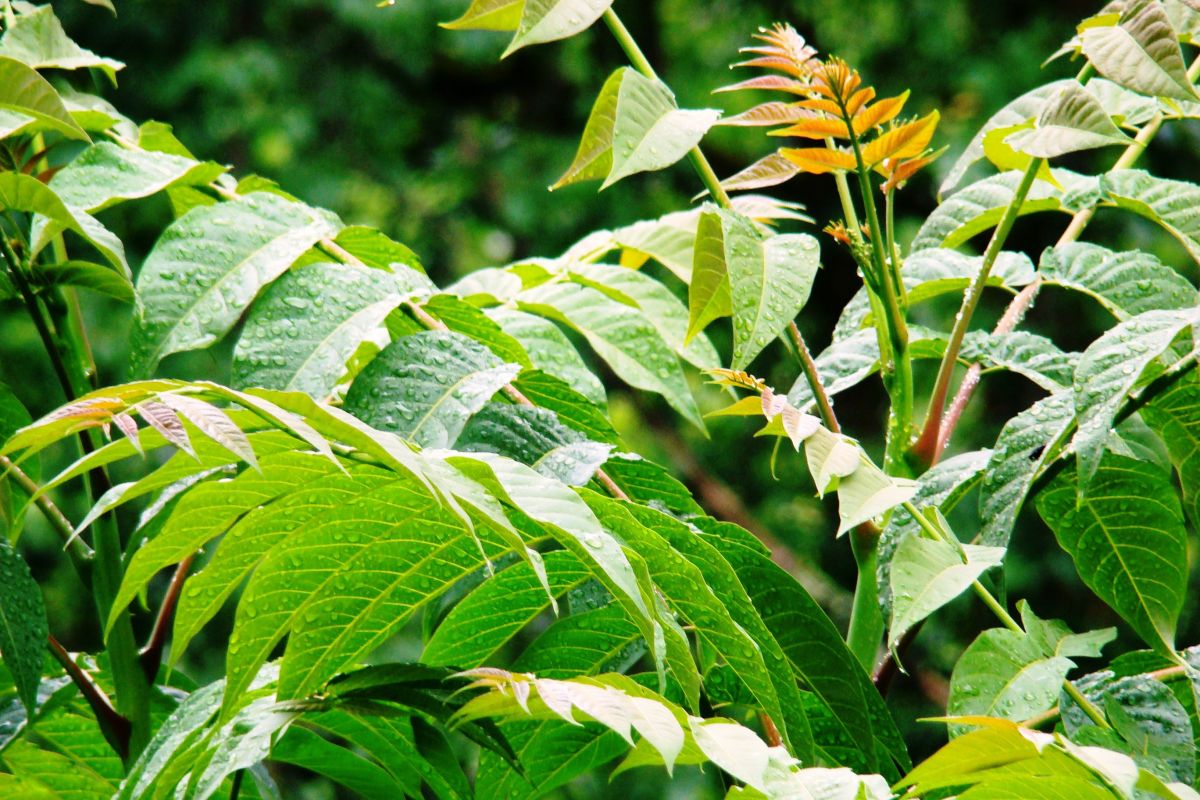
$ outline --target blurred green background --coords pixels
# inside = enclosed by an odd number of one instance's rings
[[[270,0],[198,3],[193,0],[118,0],[119,17],[80,2],[55,3],[69,33],[86,47],[126,62],[118,90],[105,92],[130,118],[164,120],[196,154],[276,179],[294,195],[337,211],[347,222],[377,226],[415,249],[441,285],[469,271],[531,255],[555,255],[588,232],[683,208],[700,187],[686,166],[630,179],[597,196],[595,184],[546,191],[571,160],[591,103],[607,75],[624,62],[602,27],[565,43],[527,49],[500,63],[504,35],[445,32],[436,23],[458,17],[468,0],[400,0],[382,10],[371,0]],[[911,88],[910,114],[941,108],[943,121],[935,144],[950,144],[949,156],[902,192],[898,213],[904,242],[934,205],[937,179],[993,110],[1041,82],[1073,74],[1078,65],[1043,62],[1100,3],[1090,0],[618,0],[615,6],[685,107],[746,108],[755,98],[709,93],[733,78],[727,67],[758,26],[789,20],[821,51],[844,56],[885,96]],[[636,449],[677,469],[714,513],[739,521],[786,547],[799,574],[840,623],[847,617],[854,565],[846,542],[833,540],[829,505],[821,506],[795,457],[782,456],[772,477],[770,444],[750,438],[754,428],[737,421],[714,421],[709,437],[684,427],[653,399],[612,391],[613,415]],[[1019,530],[1007,576],[1011,596],[1028,598],[1041,616],[1066,616],[1076,628],[1115,624],[1115,616],[1088,594],[1040,521],[1030,513]],[[950,665],[976,632],[992,623],[969,599],[954,606],[923,631],[891,696],[900,720],[940,712]],[[62,402],[33,331],[17,305],[0,306],[0,380],[14,387],[37,415]],[[991,445],[1004,419],[1038,399],[1039,391],[1013,377],[988,379],[951,446],[956,452]],[[78,618],[72,579],[52,540],[33,530],[37,573],[46,580],[54,627],[73,649],[93,646],[90,620]],[[825,238],[826,264],[800,323],[815,350],[825,347],[836,315],[858,285],[850,260]],[[1105,324],[1087,304],[1048,293],[1030,317],[1032,326],[1072,350],[1085,345]],[[102,383],[121,381],[129,310],[88,297],[87,313],[96,330]],[[1103,244],[1148,247],[1195,278],[1195,264],[1158,232],[1104,211],[1088,233]],[[774,147],[759,131],[722,129],[707,138],[705,148],[721,176],[731,174]],[[105,221],[124,236],[136,263],[170,216],[164,203],[106,212]],[[1166,177],[1194,174],[1198,130],[1177,124],[1162,133],[1147,166]],[[838,410],[849,432],[874,445],[885,405],[877,381],[838,398]],[[779,196],[805,203],[820,226],[839,214],[831,180],[804,176],[779,189]],[[1060,234],[1066,220],[1056,216],[1021,220],[1011,243],[1034,257]],[[755,369],[780,389],[791,385],[797,370],[778,347],[757,361]],[[206,354],[169,362],[168,371],[220,379],[226,370],[218,356]],[[206,681],[221,664],[221,630],[212,630],[211,647],[194,647],[190,671]],[[917,755],[936,745],[942,731],[928,724],[910,729]],[[659,784],[629,780],[615,788],[628,797],[662,797]],[[921,309],[920,322],[946,324],[956,304]],[[1103,153],[1068,166],[1102,169],[1115,155]],[[980,321],[988,324],[1004,305],[1002,296],[990,297]],[[1200,638],[1193,612],[1179,640],[1190,645]],[[77,515],[81,498],[66,499]]]

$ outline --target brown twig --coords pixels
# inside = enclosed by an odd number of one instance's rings
[[[796,350],[803,373],[816,401],[819,414],[826,427],[835,433],[840,433],[841,429],[828,394],[820,379],[818,368],[794,320],[788,327],[788,333]]]
[[[189,556],[178,564],[162,601],[147,643],[139,653],[140,663],[148,681],[153,682],[156,678],[161,662],[174,612],[195,556]]]
[[[50,634],[48,638],[48,645],[51,652],[80,691],[96,718],[106,740],[124,761],[128,756],[132,728],[129,720],[117,712],[111,700],[87,672],[80,667],[56,638]]]

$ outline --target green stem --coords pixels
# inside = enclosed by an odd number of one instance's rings
[[[895,238],[894,207],[894,200],[895,194],[894,190],[888,190],[885,195],[885,223],[888,254],[891,268],[889,272],[894,284],[896,292],[903,310],[907,310],[907,298],[901,270],[902,264]]]
[[[138,652],[128,611],[119,617],[106,643],[116,691],[117,710],[130,722],[130,740],[121,755],[126,759],[134,758],[149,741],[150,731],[149,687],[139,664]],[[25,269],[4,237],[0,235],[0,247],[9,270],[43,342],[68,402],[87,391],[88,376],[80,371],[83,362],[70,337],[61,335],[68,324],[61,316],[52,327],[49,308],[34,293],[25,275]],[[100,624],[104,624],[121,583],[123,571],[123,550],[118,529],[110,514],[98,520],[94,528],[94,554],[92,574],[92,589]],[[95,503],[110,486],[106,472],[100,469],[89,472],[87,481],[91,502]],[[79,439],[85,454],[96,450],[95,430],[81,431]]]
[[[853,126],[853,120],[843,101],[838,99],[847,128],[856,163],[856,172],[869,228],[876,280],[883,288],[882,299],[888,316],[883,320],[878,320],[876,324],[886,324],[894,353],[892,374],[887,382],[891,403],[885,449],[884,470],[890,474],[910,472],[904,459],[911,437],[913,406],[913,380],[911,358],[908,348],[909,337],[905,316],[898,293],[898,284],[892,277],[884,247],[885,231],[880,221],[870,182],[870,171],[863,157],[861,144]]]
[[[1005,608],[983,584],[976,580],[971,587],[976,594],[1008,630],[1024,636],[1025,632],[1017,621],[1009,614]],[[1063,680],[1063,689],[1100,728],[1110,727],[1102,712],[1098,709],[1068,680]],[[930,538],[945,543],[947,539],[939,527],[932,524],[925,515],[910,502],[904,502],[903,507],[913,518]]]
[[[1044,159],[1033,159],[1023,174],[1014,194],[995,230],[983,257],[980,269],[964,296],[962,305],[956,318],[946,350],[941,362],[927,412],[926,422],[921,436],[914,449],[915,455],[927,464],[932,462],[940,438],[942,416],[950,384],[964,338],[984,290],[992,268],[1001,252],[1018,216],[1021,208],[1043,163]]]
[[[883,637],[884,623],[879,604],[877,575],[878,553],[878,535],[857,528],[851,534],[852,548],[857,566],[857,579],[850,621],[846,639],[848,647],[869,675],[873,670],[880,643]]]

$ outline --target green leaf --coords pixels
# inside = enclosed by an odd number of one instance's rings
[[[1045,398],[1009,420],[999,435],[985,471],[980,494],[980,518],[983,524],[979,537],[984,544],[1006,547],[1014,529],[1020,511],[1024,505],[1035,480],[1051,457],[1056,455],[1055,448],[1074,427],[1074,392],[1063,390]]]
[[[175,508],[160,534],[136,551],[125,574],[106,628],[110,628],[113,621],[161,569],[181,561],[224,532],[246,513],[337,471],[338,467],[325,458],[299,452],[284,453],[262,457],[259,462],[261,471],[245,471],[233,481],[201,484],[187,493]]]
[[[671,91],[660,81],[652,80],[630,70],[624,76],[618,92],[617,112],[613,132],[612,157],[613,165],[601,188],[607,188],[623,178],[639,172],[660,170],[677,162],[696,146],[720,116],[720,112],[712,109],[692,110],[679,110]],[[611,0],[539,0],[543,4],[567,5],[576,4],[609,7]],[[534,0],[527,0],[527,15]]]
[[[633,501],[648,505],[660,505],[675,515],[686,517],[704,514],[703,510],[686,487],[661,466],[632,453],[617,453],[606,463],[605,471]]]
[[[698,221],[695,239],[694,256],[689,287],[689,321],[687,335],[689,339],[697,335],[716,319],[733,315],[733,306],[727,266],[732,252],[742,253],[757,240],[757,233],[740,217],[725,214],[714,207],[706,207]]]
[[[959,355],[964,360],[981,363],[987,369],[1004,369],[1021,375],[1047,391],[1054,392],[1072,384],[1078,354],[1062,352],[1051,340],[1039,335],[1023,331],[1014,331],[998,334],[977,331],[968,333]]]
[[[497,651],[549,608],[552,603],[539,578],[528,564],[519,562],[503,570],[471,592],[450,611],[427,643],[421,657],[422,663],[451,666],[467,669],[496,663]],[[568,551],[557,551],[544,555],[545,569],[553,597],[558,598],[592,578],[591,571]]]
[[[101,70],[116,85],[116,72],[125,66],[122,62],[98,56],[91,51],[81,47],[68,37],[50,5],[44,5],[16,16],[0,40],[0,56],[17,60],[35,69],[60,69],[69,70],[95,68]]]
[[[552,191],[574,183],[607,178],[613,167],[613,140],[618,111],[618,96],[627,75],[633,74],[632,68],[622,67],[613,72],[605,82],[589,115],[575,158],[566,172],[550,187]]]
[[[550,375],[561,379],[577,392],[602,407],[607,402],[603,385],[584,361],[570,341],[557,325],[540,317],[504,307],[485,309],[486,314],[524,347],[534,367]]]
[[[959,454],[939,462],[921,476],[911,502],[918,509],[936,508],[948,515],[980,481],[991,456],[990,449]],[[908,538],[920,535],[920,525],[905,508],[898,508],[891,516],[879,539],[878,552],[878,579],[880,602],[886,617],[891,614],[891,564],[898,544]]]
[[[1074,377],[1075,405],[1078,427],[1073,443],[1077,458],[1080,494],[1084,494],[1099,463],[1118,412],[1133,390],[1161,371],[1162,367],[1155,362],[1167,353],[1177,337],[1192,326],[1196,319],[1195,309],[1177,310],[1168,309],[1143,313],[1115,326],[1090,345],[1080,358]]]
[[[404,274],[404,269],[396,269],[397,264],[423,274],[424,270],[417,255],[409,248],[391,239],[376,229],[363,226],[351,225],[340,229],[334,238],[334,242],[367,266]],[[239,193],[248,194],[239,187]],[[318,256],[318,260],[324,260],[324,256]]]
[[[883,701],[859,663],[846,646],[839,631],[821,608],[795,579],[786,573],[753,543],[730,536],[725,525],[720,531],[702,534],[703,539],[717,549],[734,569],[762,619],[789,660],[796,675],[831,712],[836,723],[861,752],[861,769],[884,768],[885,753],[904,768],[909,764],[906,748]]]
[[[88,135],[71,116],[58,93],[36,70],[13,58],[0,55],[0,108],[32,117],[69,139],[90,142]]]
[[[701,370],[719,367],[722,361],[707,337],[700,335],[687,341],[688,310],[667,287],[645,273],[623,267],[600,264],[580,264],[571,266],[570,275],[580,282],[606,293],[610,292],[633,301],[676,354]]]
[[[524,6],[517,32],[502,57],[506,57],[520,48],[571,37],[587,29],[603,15],[612,4],[613,0],[525,0]]]
[[[567,324],[584,336],[595,351],[624,381],[637,388],[661,394],[673,408],[689,421],[703,429],[703,422],[677,357],[655,328],[642,314],[590,288],[552,282],[523,292],[517,297],[519,308]]]
[[[130,150],[108,142],[99,142],[86,149],[54,176],[49,185],[68,206],[95,213],[124,201],[147,197],[175,186],[204,186],[226,172],[223,166],[210,162],[200,162],[180,156],[143,150]]]
[[[1065,656],[1048,656],[1028,635],[1004,629],[994,629],[982,632],[960,657],[954,667],[946,713],[950,716],[989,716],[1020,722],[1047,711],[1056,705],[1063,681],[1075,663]]]
[[[792,322],[807,301],[820,261],[820,248],[815,238],[803,234],[772,236],[761,242],[752,258],[739,258],[737,252],[727,265],[732,297],[734,328],[734,346],[733,369],[743,369]]]
[[[1003,548],[972,545],[959,545],[911,536],[900,542],[893,559],[891,571],[892,615],[888,636],[888,646],[892,649],[908,630],[968,589],[985,571],[1001,564],[1004,554]]]
[[[1114,252],[1090,243],[1073,242],[1047,250],[1042,254],[1038,270],[1044,283],[1089,294],[1120,321],[1151,310],[1192,308],[1200,303],[1200,295],[1186,278],[1151,254],[1143,251]]]
[[[1104,646],[1115,640],[1117,636],[1116,628],[1108,628],[1076,634],[1061,620],[1043,620],[1034,613],[1027,602],[1023,600],[1017,602],[1022,624],[1031,642],[1038,648],[1044,656],[1053,656],[1097,658],[1101,656]]]
[[[1159,178],[1140,170],[1113,170],[1101,176],[1100,187],[1105,196],[1119,207],[1133,212],[1162,226],[1186,248],[1193,259],[1200,260],[1200,186],[1186,182]]]
[[[455,444],[456,449],[480,452],[493,452],[524,463],[547,477],[555,478],[565,484],[577,486],[586,484],[606,460],[613,449],[612,445],[587,441],[583,435],[559,422],[557,415],[548,409],[490,402],[470,420]]]
[[[962,189],[940,204],[926,220],[918,232],[912,244],[913,250],[936,247],[955,248],[965,243],[978,234],[991,229],[997,224],[1012,200],[1021,176],[1019,172],[1009,171],[983,179]],[[1050,172],[1061,189],[1043,181],[1036,181],[1018,211],[1022,215],[1044,211],[1057,211],[1074,212],[1079,198],[1084,197],[1089,187],[1089,179],[1068,171],[1056,169]]]
[[[508,334],[493,320],[477,307],[451,294],[435,294],[422,302],[422,308],[438,319],[450,330],[468,337],[484,345],[505,362],[517,364],[524,368],[531,368],[533,364],[527,352],[520,342]],[[426,283],[430,289],[434,289],[431,284]]]
[[[944,248],[934,248],[913,252],[903,260],[902,275],[909,305],[914,305],[940,296],[964,291],[978,273],[982,259]],[[1007,251],[1002,251],[997,258],[989,275],[988,286],[1003,287],[1010,290],[1022,287],[1035,279],[1033,265],[1026,254]],[[835,342],[849,337],[871,323],[871,312],[866,287],[858,291],[844,308],[835,328],[833,338]]]
[[[40,264],[34,277],[38,285],[47,286],[69,286],[86,289],[128,304],[134,303],[135,297],[133,285],[126,277],[103,265],[87,261],[72,260],[53,264]],[[0,288],[0,296],[4,292]]]
[[[405,788],[381,767],[351,750],[338,746],[305,727],[296,725],[289,728],[279,741],[271,749],[271,759],[277,762],[290,763],[324,776],[361,796],[370,797],[399,796],[405,794]]]
[[[1075,469],[1063,473],[1037,497],[1037,509],[1073,561],[1082,580],[1106,603],[1121,615],[1149,645],[1166,653],[1173,649],[1175,627],[1187,593],[1187,536],[1181,506],[1168,477],[1151,464],[1109,454],[1099,464],[1086,497],[1078,498]]]
[[[0,504],[0,540],[7,538],[15,542],[19,536],[21,520],[26,509],[28,497],[21,489],[0,470]],[[12,435],[32,422],[30,415],[21,402],[4,383],[0,383],[0,445],[7,441]],[[35,457],[21,462],[21,468],[35,480],[40,476],[39,460]]]
[[[948,172],[938,190],[940,198],[959,185],[970,167],[985,157],[984,142],[990,133],[1025,123],[1038,117],[1050,99],[1056,96],[1069,83],[1079,83],[1073,79],[1064,79],[1039,86],[1014,99],[990,117],[973,138]]]
[[[46,613],[40,588],[33,578],[24,560],[5,539],[0,539],[0,654],[13,679],[20,697],[30,716],[35,712],[48,633]]]
[[[262,289],[284,273],[296,259],[323,237],[332,236],[342,226],[328,214],[268,193],[256,193],[237,200],[191,210],[168,227],[147,258],[138,277],[138,303],[132,335],[132,367],[135,374],[151,374],[163,358],[173,353],[209,347],[230,330]]]
[[[1081,50],[1100,74],[1118,84],[1143,94],[1192,101],[1198,96],[1187,74],[1187,69],[1177,36],[1162,4],[1151,0],[1131,0],[1125,5],[1116,24],[1084,26],[1080,32]]]
[[[519,365],[504,363],[483,345],[462,335],[444,331],[425,331],[398,340],[387,347],[363,370],[347,394],[345,408],[374,427],[396,433],[425,447],[443,448],[451,446],[461,433],[469,418],[520,371]]]
[[[7,768],[24,779],[45,787],[50,791],[50,797],[74,800],[109,800],[117,790],[117,783],[61,753],[39,748],[28,740],[22,739],[15,742],[5,750],[4,757]]]
[[[1128,144],[1130,140],[1117,127],[1099,101],[1076,81],[1068,81],[1046,104],[1039,115],[1035,127],[1009,136],[1005,142],[1015,149],[1030,156],[1048,159],[1074,152],[1107,146]]]
[[[1200,387],[1194,378],[1185,378],[1154,398],[1140,412],[1143,419],[1161,438],[1165,443],[1182,485],[1184,506],[1194,526],[1200,523],[1200,434]]]
[[[441,27],[454,30],[482,30],[515,31],[520,23],[525,0],[472,0],[470,7],[456,20],[441,24]]]
[[[259,386],[272,389],[301,391],[318,398],[328,397],[346,373],[348,364],[361,343],[379,338],[384,318],[401,302],[402,294],[425,280],[410,270],[407,275],[323,262],[291,270],[272,283],[260,299],[254,303],[234,351],[232,367],[233,384],[240,387]],[[415,279],[404,283],[408,275]]]
[[[537,370],[526,370],[512,385],[536,406],[553,411],[562,423],[584,434],[588,439],[615,445],[620,444],[620,438],[614,429],[603,408],[577,392],[560,379]]]
[[[677,574],[691,575],[699,580],[695,587],[706,585],[717,603],[724,608],[733,627],[732,632],[710,626],[684,610],[684,615],[696,625],[698,634],[707,640],[721,658],[756,697],[777,697],[779,718],[772,713],[772,718],[799,757],[807,759],[813,751],[812,736],[787,658],[757,610],[733,568],[715,547],[705,541],[686,525],[657,510],[632,504],[623,504],[624,509],[642,526],[640,530],[626,526],[620,529],[635,531],[629,542],[647,560],[656,582],[674,605],[682,610],[695,603],[708,601],[707,595],[698,595],[694,587],[689,597]],[[745,654],[731,654],[725,650],[739,639],[748,639],[766,671],[770,688],[745,674]],[[680,554],[688,561],[687,565],[669,566]],[[597,497],[596,501],[613,508],[623,505]],[[658,571],[664,569],[670,574],[670,579]]]
[[[31,176],[9,172],[0,174],[0,209],[23,211],[43,215],[59,225],[78,234],[95,247],[114,267],[125,280],[131,279],[123,245],[120,240],[86,212],[68,207],[51,188]]]

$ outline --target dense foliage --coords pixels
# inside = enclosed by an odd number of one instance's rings
[[[480,269],[440,288],[405,244],[292,196],[281,183],[197,158],[163,122],[134,123],[82,81],[113,80],[124,65],[74,43],[50,7],[6,1],[0,48],[0,303],[35,330],[66,404],[37,420],[0,384],[0,792],[9,797],[272,797],[311,774],[361,796],[536,797],[635,770],[672,775],[684,791],[736,797],[1197,798],[1200,651],[1180,641],[1198,520],[1200,294],[1181,273],[1200,256],[1200,187],[1135,168],[1159,130],[1200,116],[1199,59],[1189,68],[1184,51],[1200,41],[1200,9],[1190,0],[1117,0],[1083,23],[1055,57],[1081,61],[1079,75],[1032,89],[993,115],[941,178],[942,201],[910,238],[896,223],[897,194],[938,159],[939,111],[906,117],[909,91],[884,97],[844,59],[822,55],[787,23],[759,30],[738,66],[755,72],[722,92],[773,92],[736,114],[681,107],[608,0],[476,0],[447,28],[497,30],[511,37],[505,53],[606,30],[629,62],[603,80],[574,158],[552,188],[598,180],[603,190],[688,161],[703,191],[694,207],[588,235],[560,255]],[[710,515],[668,470],[632,452],[607,409],[608,387],[619,384],[659,397],[685,424],[701,430],[718,418],[749,418],[774,445],[771,466],[836,500],[838,537],[858,579],[845,634],[756,536]],[[951,742],[915,764],[885,696],[924,621],[970,593],[996,618],[955,660],[942,720]],[[1072,609],[1009,601],[1003,575],[1010,541],[1036,526],[1025,509],[1035,509],[1086,586],[1145,647],[1112,647],[1117,629],[1083,630]],[[815,233],[781,232],[813,221],[777,188],[804,174],[838,200],[841,219],[821,220],[828,244],[853,262],[861,284],[816,355],[799,327],[823,258]],[[94,620],[96,647],[68,653],[21,551],[26,519],[36,512],[55,531]],[[990,448],[950,450],[980,382],[1008,372],[1042,397],[1007,420]],[[79,291],[130,306],[129,384],[99,386]],[[1043,290],[1075,294],[1108,320],[1076,353],[1019,326]],[[1144,217],[1180,243],[1178,264],[1081,240],[1096,214],[1109,209]],[[699,145],[719,126],[786,139],[783,146],[721,181]],[[103,220],[165,196],[171,216],[139,265]],[[1070,216],[1058,240],[1038,253],[1005,248],[1019,216],[1048,211]],[[831,399],[878,376],[886,410],[844,431]],[[218,649],[221,678],[200,686],[181,665],[198,642]],[[202,350],[227,363],[228,380],[211,381],[178,355]],[[53,498],[82,484],[88,511],[70,520]],[[985,294],[1008,299],[994,327],[976,318]],[[759,376],[797,375],[786,394]],[[1091,151],[1120,153],[1095,171]]]

